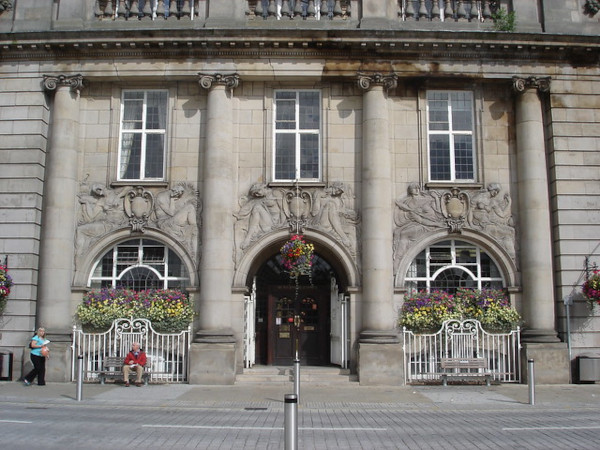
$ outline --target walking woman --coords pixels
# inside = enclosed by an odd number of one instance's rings
[[[34,368],[24,377],[24,384],[27,386],[31,385],[36,376],[37,376],[39,386],[45,386],[45,369],[46,359],[49,355],[47,345],[49,342],[46,338],[46,332],[44,328],[40,327],[31,339],[30,346],[31,350],[30,355]]]

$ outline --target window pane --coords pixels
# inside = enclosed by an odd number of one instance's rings
[[[300,125],[300,129],[320,129],[320,111],[319,92],[300,92],[299,96],[300,102],[300,110],[299,115]]]
[[[319,139],[317,135],[311,134],[301,134],[300,178],[319,178]]]
[[[186,277],[185,267],[179,257],[170,249],[168,252],[168,276],[173,277]]]
[[[458,131],[472,131],[472,97],[470,92],[454,92],[451,96],[452,118],[452,129]]]
[[[430,160],[431,180],[450,180],[451,175],[450,166],[450,153],[449,136],[445,135],[430,135]]]
[[[474,178],[473,158],[472,137],[470,136],[457,135],[454,140],[455,158],[455,170],[456,172],[455,179],[470,180]]]
[[[276,129],[290,129],[292,130],[296,128],[295,107],[296,104],[295,99],[287,101],[278,100],[276,106]]]
[[[142,129],[143,121],[143,92],[125,92],[124,97],[123,114],[122,123],[123,129]]]
[[[428,95],[429,123],[429,130],[449,130],[448,109],[448,94],[441,92],[429,92]]]
[[[143,259],[142,263],[152,263],[154,264],[158,262],[163,263],[164,261],[165,248],[161,246],[153,247],[149,247],[145,246],[143,249]]]
[[[147,134],[146,151],[145,178],[163,178],[164,139],[164,135],[160,134]]]
[[[167,93],[163,91],[149,91],[147,98],[147,118],[146,129],[160,129],[164,130],[166,127],[166,117],[167,97]]]
[[[123,179],[139,179],[140,175],[141,151],[142,134],[130,134],[128,133],[123,135],[121,152],[120,177]]]
[[[284,180],[292,180],[296,178],[295,169],[295,134],[278,134],[276,137],[275,171],[275,179]]]

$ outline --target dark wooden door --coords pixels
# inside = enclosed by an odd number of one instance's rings
[[[302,365],[324,365],[329,363],[329,298],[328,293],[315,287],[300,287],[297,296],[294,286],[272,287],[269,296],[269,331],[268,360],[270,364],[291,365],[297,352]]]

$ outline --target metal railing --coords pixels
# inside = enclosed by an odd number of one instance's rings
[[[125,357],[130,350],[133,342],[138,342],[149,357],[151,364],[149,382],[165,382],[169,383],[184,382],[188,381],[188,358],[190,343],[191,327],[178,333],[158,333],[153,329],[150,321],[146,319],[126,319],[122,318],[115,320],[108,331],[99,333],[88,333],[74,326],[73,331],[72,358],[72,367],[71,380],[75,380],[78,356],[83,356],[83,381],[97,381],[98,373],[103,367],[103,362],[106,357],[113,356]]]
[[[479,321],[471,319],[461,320],[449,320],[444,322],[440,330],[431,334],[416,334],[404,328],[403,333],[404,341],[403,345],[404,355],[405,383],[422,382],[441,380],[444,371],[441,367],[441,358],[463,358],[468,359],[479,358],[487,360],[487,369],[461,369],[491,373],[492,379],[501,382],[520,382],[521,377],[520,360],[520,329],[518,328],[507,333],[489,333],[483,330]]]

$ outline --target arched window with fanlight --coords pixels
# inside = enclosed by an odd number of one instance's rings
[[[114,288],[127,288],[135,290],[158,289],[185,289],[190,279],[186,268],[182,261],[173,250],[157,241],[150,239],[131,239],[116,245],[96,261],[89,282],[89,287],[96,289],[105,287]]]
[[[476,245],[461,240],[446,240],[430,245],[419,253],[408,268],[405,280],[405,285],[409,292],[420,290],[443,290],[453,294],[460,288],[481,289],[502,289],[505,283],[497,264],[488,253]]]

